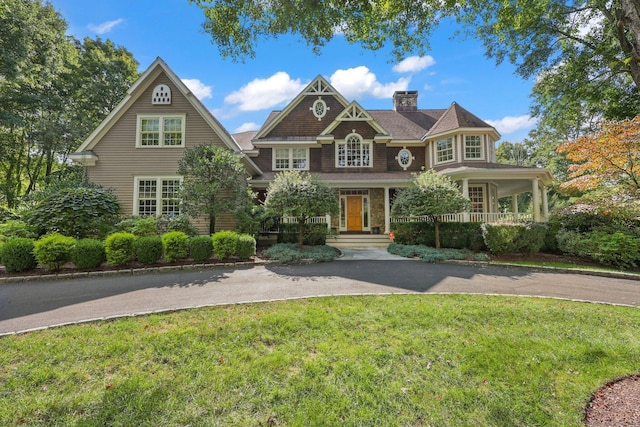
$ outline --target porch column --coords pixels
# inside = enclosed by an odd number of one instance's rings
[[[390,206],[389,187],[384,187],[384,198],[385,220],[385,229],[384,233],[387,234],[390,232]]]
[[[468,178],[463,178],[462,181],[462,193],[464,197],[468,199],[469,197],[469,187]],[[467,211],[463,213],[463,222],[469,222],[470,220],[470,216],[468,211]]]
[[[331,215],[327,214],[326,213],[325,219],[327,224],[328,231],[330,234],[331,230]]]
[[[539,189],[539,182],[538,178],[532,179],[532,189],[533,211],[533,218],[534,222],[540,222],[540,212]]]
[[[512,197],[512,210],[514,218],[514,222],[517,222],[518,220],[518,198],[518,194],[513,194]]]
[[[543,184],[541,185],[542,193],[542,209],[543,219],[544,221],[548,221],[549,217],[548,202],[547,187]]]

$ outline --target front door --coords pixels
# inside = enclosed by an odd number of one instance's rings
[[[347,231],[362,231],[362,196],[347,196]]]

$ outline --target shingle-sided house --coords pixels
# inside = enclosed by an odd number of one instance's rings
[[[89,180],[115,191],[128,215],[179,214],[180,205],[174,196],[182,178],[176,174],[178,161],[187,147],[211,142],[227,148],[241,156],[254,189],[262,201],[268,185],[279,171],[293,169],[309,171],[333,187],[340,201],[340,215],[328,219],[331,227],[344,234],[388,233],[392,221],[403,220],[390,217],[390,207],[396,192],[409,184],[413,173],[430,168],[453,178],[472,202],[472,212],[448,215],[447,220],[488,222],[529,220],[544,221],[547,216],[546,188],[553,180],[547,169],[518,167],[495,163],[495,143],[501,137],[494,128],[456,103],[442,109],[419,109],[417,91],[396,92],[393,101],[393,110],[367,110],[355,101],[347,101],[323,76],[318,76],[282,110],[272,112],[259,131],[230,135],[159,57],[129,90],[125,98],[70,158],[85,165]],[[526,191],[533,194],[533,214],[518,213],[514,197]],[[498,198],[513,196],[514,213],[498,212]],[[215,221],[218,228],[234,228],[233,217]],[[206,219],[196,222],[203,232],[207,232]]]
[[[228,148],[242,157],[249,177],[262,173],[251,160],[242,154],[240,148],[230,134],[184,84],[162,59],[157,58],[130,88],[125,97],[74,153],[69,158],[85,166],[88,179],[107,188],[113,189],[123,207],[124,213],[130,215],[179,215],[180,203],[175,197],[182,179],[177,173],[178,163],[186,148],[209,143]],[[235,219],[232,214],[216,219],[216,229],[235,228]],[[204,233],[208,232],[208,219],[199,219],[195,225]]]
[[[340,201],[340,217],[330,219],[331,226],[341,233],[369,233],[373,231],[388,232],[392,221],[399,220],[390,217],[390,206],[397,190],[409,184],[412,173],[431,168],[448,175],[459,184],[462,191],[472,202],[472,212],[449,215],[445,220],[486,222],[507,221],[544,221],[547,216],[546,186],[552,183],[552,176],[547,169],[518,167],[496,163],[495,144],[501,135],[494,128],[455,102],[445,109],[418,109],[418,93],[414,91],[395,92],[392,110],[367,110],[355,101],[348,101],[322,77],[318,76],[282,110],[271,112],[260,130],[234,136],[244,151],[264,173],[252,178],[252,187],[262,193],[280,170],[297,169],[310,171],[335,189]],[[517,213],[516,195],[526,192],[533,192],[533,214]],[[514,213],[503,213],[498,210],[498,198],[512,196]]]

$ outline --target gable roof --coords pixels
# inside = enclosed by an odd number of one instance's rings
[[[109,114],[101,123],[87,138],[76,151],[79,153],[91,150],[117,121],[161,73],[165,73],[168,78],[196,110],[200,115],[219,136],[227,147],[237,153],[242,150],[227,131],[220,123],[187,87],[181,80],[159,56],[155,61],[149,66],[127,91],[126,95],[123,99]]]
[[[353,101],[346,107],[322,133],[324,135],[330,134],[340,123],[350,121],[361,121],[366,122],[379,134],[388,135],[388,132],[379,124],[376,121],[368,111],[361,107],[359,103]]]
[[[430,138],[434,136],[448,133],[460,129],[482,128],[491,130],[495,133],[497,140],[500,136],[499,133],[491,126],[459,105],[455,102],[453,102],[450,107],[446,110],[434,125],[424,134],[423,139]]]
[[[350,104],[325,78],[319,75],[304,88],[282,111],[276,112],[272,112],[262,127],[255,136],[256,140],[264,137],[280,123],[284,120],[287,116],[305,97],[310,96],[327,95],[332,96],[338,100],[345,108]]]

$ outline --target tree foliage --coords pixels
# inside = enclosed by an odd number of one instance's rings
[[[178,165],[178,173],[184,177],[180,194],[183,203],[182,208],[185,213],[194,217],[206,215],[209,217],[209,232],[214,234],[216,218],[222,214],[233,212],[244,209],[251,201],[252,195],[248,186],[248,175],[239,157],[230,150],[210,144],[206,144],[186,149]]]
[[[566,142],[559,146],[557,151],[566,155],[569,160],[573,162],[569,167],[569,181],[562,184],[562,188],[568,191],[575,191],[582,192],[595,189],[601,186],[620,186],[626,190],[628,194],[637,195],[640,189],[640,115],[633,119],[620,121],[606,121],[602,123],[598,131]]]
[[[460,191],[459,186],[447,176],[439,174],[432,170],[428,170],[419,174],[414,174],[413,180],[410,186],[400,191],[395,198],[391,210],[393,216],[425,216],[435,225],[435,240],[436,248],[440,248],[439,227],[440,215],[462,212],[470,208],[470,201]]]
[[[66,35],[67,23],[51,4],[35,0],[4,0],[0,5],[0,202],[11,208],[16,207],[21,197],[46,184],[47,178],[67,165],[66,158],[97,125],[120,99],[137,76],[137,64],[129,52],[110,43],[85,39],[84,44]]]
[[[267,211],[275,215],[292,217],[296,219],[298,224],[298,242],[301,249],[304,241],[304,229],[306,221],[310,218],[329,214],[336,215],[339,211],[339,205],[334,191],[324,183],[316,179],[309,173],[296,170],[279,172],[275,178],[268,186],[265,204]]]

